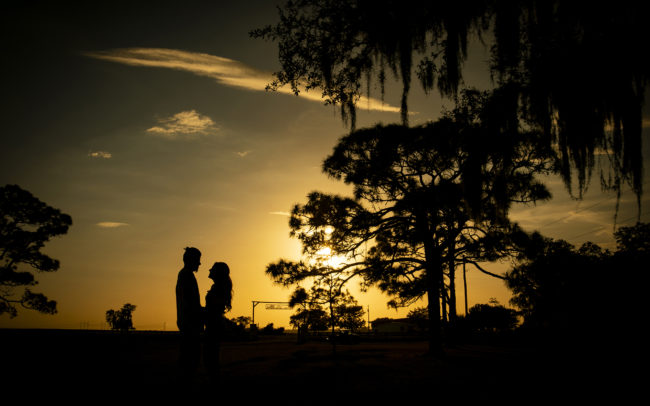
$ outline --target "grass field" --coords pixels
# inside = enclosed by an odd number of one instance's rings
[[[519,346],[477,345],[461,345],[447,349],[445,359],[438,359],[427,356],[428,342],[416,339],[363,341],[359,344],[337,345],[337,352],[334,358],[330,344],[323,342],[296,343],[294,335],[261,336],[255,341],[225,342],[222,346],[222,375],[219,383],[210,382],[201,366],[195,384],[189,391],[193,396],[210,397],[227,395],[259,404],[354,404],[370,402],[374,404],[399,404],[403,402],[429,404],[444,400],[477,401],[508,403],[526,398],[530,401],[572,395],[581,396],[576,379],[584,374],[585,367],[566,360],[560,364],[546,353]],[[101,331],[49,330],[0,330],[2,345],[6,353],[3,359],[2,384],[6,389],[24,394],[28,398],[51,398],[80,399],[92,397],[120,400],[121,393],[130,397],[163,398],[181,395],[187,389],[179,387],[177,376],[178,335],[171,332],[135,332],[124,334]]]

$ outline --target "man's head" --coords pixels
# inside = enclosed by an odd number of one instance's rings
[[[183,259],[185,269],[192,270],[190,271],[197,272],[200,263],[201,252],[197,248],[191,247],[186,247],[184,252]]]

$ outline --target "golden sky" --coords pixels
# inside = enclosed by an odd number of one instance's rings
[[[0,327],[59,328],[104,328],[104,312],[129,302],[137,306],[133,316],[136,329],[175,330],[175,285],[184,246],[195,246],[204,253],[197,277],[202,297],[210,286],[206,272],[215,260],[229,263],[235,291],[231,316],[251,316],[252,301],[285,301],[291,291],[274,285],[264,274],[266,265],[281,258],[299,259],[299,242],[290,239],[287,212],[313,190],[349,194],[350,188],[327,178],[319,169],[322,161],[346,130],[337,109],[322,104],[318,92],[296,97],[285,91],[267,92],[263,89],[278,66],[275,44],[249,38],[247,31],[275,21],[275,2],[258,0],[224,7],[162,2],[154,9],[116,1],[83,6],[15,6],[1,16],[3,45],[3,84],[0,184],[18,184],[38,198],[72,216],[74,222],[67,235],[51,240],[44,251],[62,262],[59,272],[38,275],[37,289],[58,302],[58,315],[46,316],[23,310],[15,320],[0,315]],[[615,195],[601,193],[596,171],[584,201],[572,200],[559,180],[547,179],[555,198],[536,206],[515,208],[512,215],[528,230],[538,229],[546,235],[579,244],[589,240],[614,249],[612,237]],[[389,87],[384,101],[373,98],[361,101],[357,126],[398,122],[399,89]],[[468,304],[486,303],[493,297],[506,305],[510,296],[502,281],[468,270]],[[437,118],[444,103],[436,94],[426,96],[414,88],[410,100],[412,125]],[[474,43],[465,74],[467,86],[490,87],[486,48]],[[370,317],[404,317],[409,309],[393,310],[386,308],[387,298],[376,291],[361,295],[355,282],[349,287],[361,305],[370,310]],[[266,310],[261,304],[255,311],[256,323],[288,327],[290,310]],[[629,191],[623,193],[617,224],[630,225],[636,220],[636,203]],[[458,277],[458,311],[463,314],[462,277]],[[498,273],[508,268],[508,263],[484,265]],[[648,157],[648,126],[645,120],[644,151]],[[649,221],[647,193],[641,220]]]

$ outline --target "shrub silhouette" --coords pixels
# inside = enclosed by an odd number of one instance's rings
[[[137,306],[127,303],[119,310],[108,310],[106,313],[106,320],[111,327],[112,330],[127,331],[136,329],[133,327],[132,318],[132,314],[136,307]]]

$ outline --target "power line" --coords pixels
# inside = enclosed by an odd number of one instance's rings
[[[596,232],[606,228],[606,226],[600,226],[587,232],[584,232],[580,234],[570,237],[567,239],[572,239],[576,238]],[[638,217],[636,216],[637,215],[626,218],[619,223],[625,223],[630,220],[635,219]],[[645,213],[642,217],[647,215],[649,213]]]
[[[540,225],[539,228],[545,227],[550,225],[572,217],[576,214],[583,211],[588,210],[594,207],[619,196],[615,195],[601,200],[589,206],[581,208],[576,209],[575,211],[570,214],[560,218],[544,224]],[[650,183],[650,180],[643,183],[643,185]],[[628,220],[624,220],[624,222]]]
[[[580,208],[576,210],[570,214],[542,225],[538,227],[545,227],[549,225],[554,224],[558,222],[569,218],[582,211],[590,209],[615,197],[616,196],[612,196],[608,198],[607,198],[589,206],[588,207]]]

